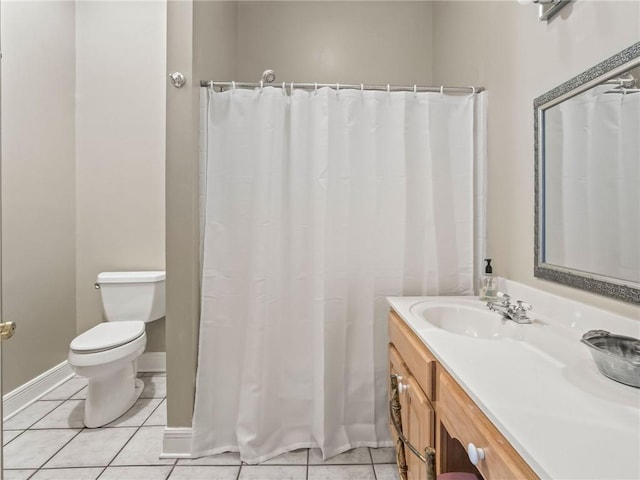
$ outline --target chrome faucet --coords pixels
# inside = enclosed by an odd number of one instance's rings
[[[510,295],[498,291],[498,298],[502,300],[498,302],[490,301],[486,304],[491,311],[495,311],[501,314],[506,318],[511,320],[519,324],[531,324],[532,320],[527,315],[527,311],[531,310],[532,306],[520,300],[517,301],[516,304],[511,303]]]

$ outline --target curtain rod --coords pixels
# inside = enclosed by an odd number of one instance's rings
[[[461,94],[470,93],[476,93],[484,91],[484,87],[472,87],[422,86],[373,85],[363,84],[343,84],[335,83],[331,84],[317,83],[303,83],[289,82],[275,83],[253,82],[222,82],[201,80],[200,87],[220,88],[221,91],[233,88],[254,88],[270,86],[277,88],[282,88],[312,90],[325,87],[333,88],[338,90],[343,89],[370,90],[395,92],[399,91],[455,93]]]

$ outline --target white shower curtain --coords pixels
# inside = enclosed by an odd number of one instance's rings
[[[484,136],[485,94],[460,97],[439,94],[322,89],[310,92],[295,89],[290,96],[272,87],[250,91],[204,92],[206,152],[201,328],[192,445],[193,457],[237,450],[245,462],[257,463],[294,448],[321,447],[325,458],[354,447],[389,445],[386,392],[387,374],[386,295],[414,295],[473,294],[474,277],[474,225],[474,216],[474,195],[481,195],[474,182],[474,160],[480,156],[473,130]]]

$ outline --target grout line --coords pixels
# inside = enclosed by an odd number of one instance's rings
[[[373,459],[372,451],[370,447],[368,447],[368,450],[371,462],[371,466],[373,471],[373,476],[374,480],[377,480],[377,475],[374,462]]]
[[[45,414],[41,417],[40,417],[35,421],[25,428],[21,429],[26,431],[30,429],[36,424],[47,416],[52,413],[62,405],[66,402],[63,400],[46,400],[43,402],[54,402],[56,401],[61,403],[58,405],[50,411]],[[38,400],[31,405],[34,405],[41,400]],[[14,417],[8,421],[11,421]],[[6,430],[10,432],[10,429]],[[21,430],[20,428],[16,430]],[[18,414],[16,416],[20,414],[18,412]],[[3,424],[3,428],[4,430],[4,426]]]
[[[168,480],[171,476],[177,465],[177,460],[171,467],[169,470],[167,475],[164,480]]]
[[[307,448],[306,463],[306,473],[305,480],[309,480],[309,466],[310,452],[310,448]]]
[[[3,449],[16,439],[18,438],[26,432],[28,430],[24,429],[26,430],[22,430],[20,433],[10,440],[9,440],[5,445],[3,440]],[[18,430],[3,430],[6,431],[20,431]]]
[[[108,467],[104,466],[106,467],[102,467],[102,470],[98,476],[97,476],[95,480],[98,480],[104,473]]]
[[[145,424],[151,417],[160,407],[166,399],[166,395],[165,397],[160,398],[160,402],[158,404],[145,419],[142,423],[141,427],[146,425]],[[166,427],[166,425],[149,425],[149,427],[154,426],[162,426]],[[150,399],[148,400],[152,400],[154,399]]]
[[[52,455],[39,466],[34,474],[38,472],[43,467],[64,448],[84,430],[84,427],[83,429],[79,429],[76,433],[77,434],[73,436],[63,445]],[[76,430],[74,429],[66,429],[69,430]]]
[[[243,465],[243,462],[241,462],[240,467],[237,474],[236,479],[237,480],[239,480]]]
[[[115,459],[125,448],[128,445],[138,432],[140,430],[141,426],[137,426],[139,427],[127,427],[130,428],[136,428],[136,429],[126,442],[124,444],[108,462],[106,467],[105,468],[109,467]]]
[[[377,473],[375,468],[375,464],[373,459],[373,455],[371,447],[368,447],[368,449],[371,461],[371,468],[372,466],[374,480],[377,480]]]
[[[116,459],[118,455],[122,452],[144,425],[144,422],[142,424],[136,427],[120,427],[123,428],[136,428],[135,432],[131,436],[109,462],[107,467],[112,466],[112,462]],[[139,465],[142,466],[168,465],[175,467],[178,459],[174,459],[172,463],[167,463],[147,465]],[[146,421],[160,405],[162,401],[157,406],[147,417],[144,421]],[[142,399],[140,397],[136,402],[136,403]],[[110,427],[113,428],[119,428],[117,427]],[[118,465],[119,466],[126,466],[124,465]],[[167,397],[162,397],[163,399]],[[115,467],[116,465],[113,465]]]

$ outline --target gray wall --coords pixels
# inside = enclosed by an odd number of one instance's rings
[[[169,72],[180,71],[186,75],[187,83],[182,89],[170,88],[167,94],[166,242],[167,296],[166,340],[167,358],[167,410],[169,427],[190,427],[194,400],[199,314],[199,135],[199,79],[234,78],[236,70],[236,31],[237,5],[235,1],[218,1],[214,2],[185,0],[168,4],[168,37],[167,64]]]
[[[76,125],[76,193],[77,328],[80,333],[103,321],[99,291],[93,288],[98,273],[107,270],[163,270],[165,265],[165,211],[164,206],[165,158],[166,36],[166,0],[142,2],[81,1],[77,3],[76,42]],[[164,351],[164,319],[147,325],[147,351]]]
[[[4,359],[2,380],[5,393],[66,359],[70,342],[76,331],[75,296],[75,29],[75,7],[73,2],[1,2],[2,80],[2,301],[3,321],[15,321],[18,325],[16,335],[2,346]]]
[[[77,2],[63,0],[37,2],[3,1],[1,5],[2,79],[2,318],[19,323],[15,337],[3,345],[3,382],[5,394],[65,360],[72,337],[102,321],[100,298],[93,286],[98,272],[113,269],[163,269],[165,257],[164,230],[164,163],[166,63],[166,1],[142,2]],[[164,320],[148,325],[148,351],[164,351]]]
[[[270,68],[276,71],[278,81],[341,83],[402,84],[431,84],[432,27],[431,2],[382,1],[378,2],[341,1],[337,2],[315,1],[308,2],[242,1],[238,3],[238,81],[259,81],[264,70]]]
[[[434,82],[486,86],[489,92],[488,145],[489,170],[488,221],[488,255],[494,258],[494,273],[531,286],[635,318],[640,318],[640,309],[628,304],[533,278],[534,214],[533,115],[533,99],[639,40],[640,27],[640,2],[592,1],[574,1],[566,7],[549,23],[537,21],[537,5],[521,5],[516,2],[434,2]]]
[[[167,94],[167,293],[168,297],[167,336],[168,427],[191,427],[196,364],[199,305],[198,227],[198,100],[197,83],[202,79],[258,81],[264,69],[274,68],[280,81],[297,81],[425,84],[431,81],[431,5],[427,2],[232,2],[169,2],[168,19],[168,71],[179,70],[187,74],[190,84],[180,90],[172,89]]]

